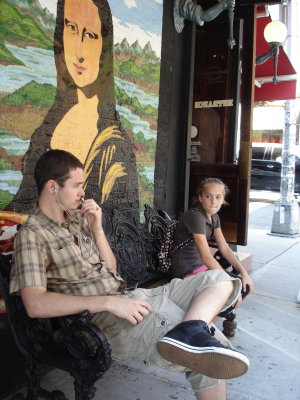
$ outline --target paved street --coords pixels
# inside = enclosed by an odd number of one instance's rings
[[[274,206],[272,202],[274,197],[278,198],[279,194],[268,193],[268,198],[250,202],[248,243],[246,247],[238,247],[239,251],[252,253],[253,261],[251,275],[255,284],[255,290],[237,311],[238,330],[235,337],[231,339],[234,346],[248,355],[251,364],[249,372],[241,378],[228,381],[228,400],[300,400],[299,374],[300,370],[300,305],[295,302],[300,285],[300,238],[289,238],[270,235]],[[168,399],[189,400],[196,399],[184,377],[156,368],[145,367],[131,362],[120,364],[116,362],[98,383],[95,400],[159,400]],[[52,371],[44,379],[44,387],[61,388],[69,398],[74,400],[72,379],[60,371]]]

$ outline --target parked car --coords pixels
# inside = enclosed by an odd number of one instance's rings
[[[280,190],[282,162],[282,153],[283,145],[276,143],[252,143],[251,184],[251,189]],[[295,183],[294,192],[298,194],[300,193],[300,158],[298,152],[295,156]]]

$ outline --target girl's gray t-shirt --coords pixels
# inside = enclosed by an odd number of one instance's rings
[[[200,203],[197,207],[190,210],[183,214],[180,218],[176,229],[174,241],[174,247],[181,243],[194,234],[205,234],[208,241],[214,239],[214,229],[219,228],[220,226],[220,220],[218,214],[212,215],[212,222],[210,222],[201,204]],[[200,257],[198,249],[194,241],[176,251],[172,256],[172,264],[171,273],[173,277],[182,278],[204,264]]]

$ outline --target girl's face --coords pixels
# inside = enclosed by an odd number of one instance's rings
[[[97,6],[90,0],[65,0],[64,11],[64,23],[63,38],[65,62],[69,72],[75,83],[78,87],[82,88],[94,82],[97,78],[99,71],[99,62],[102,50],[101,23]]]
[[[199,199],[200,203],[202,203],[203,208],[208,216],[210,216],[218,212],[220,209],[224,201],[225,191],[224,193],[224,188],[221,184],[215,183],[206,183],[203,189],[202,195],[199,195]]]

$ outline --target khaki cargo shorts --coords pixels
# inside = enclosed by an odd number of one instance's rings
[[[191,384],[194,391],[206,390],[217,385],[220,381],[203,375],[197,372],[188,370],[184,367],[171,363],[161,357],[156,348],[157,341],[176,325],[181,322],[192,300],[196,296],[206,288],[211,286],[216,283],[226,280],[232,280],[234,283],[234,288],[232,293],[222,310],[223,311],[236,301],[241,291],[241,281],[231,277],[221,270],[210,270],[183,280],[179,279],[173,279],[170,283],[163,286],[151,289],[136,289],[120,296],[140,299],[151,303],[151,313],[140,323],[134,326],[127,321],[107,312],[99,313],[93,318],[93,322],[103,330],[111,346],[113,358],[117,360],[135,360],[141,362],[146,365],[155,365],[173,371],[182,372],[186,373],[186,378]],[[216,328],[215,337],[227,346],[231,347],[230,343],[224,335]]]

